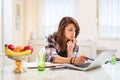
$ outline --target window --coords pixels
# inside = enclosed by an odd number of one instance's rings
[[[99,14],[98,12],[99,16],[99,36],[102,38],[120,38],[120,0],[98,0],[98,8]]]
[[[49,36],[47,35],[51,34],[57,30],[58,24],[62,18],[62,17],[67,16],[75,17],[75,12],[76,14],[75,8],[76,10],[75,5],[76,0],[38,0],[40,1],[39,4],[39,29],[38,33],[39,31],[39,35],[40,37]]]
[[[12,41],[12,10],[13,12],[12,6],[12,2],[13,4],[12,0],[0,0],[0,55],[4,55],[2,54],[3,52],[4,47],[3,49],[4,45],[5,44],[13,42]]]
[[[0,0],[0,56],[2,52],[2,44],[1,46],[2,42],[2,0]]]

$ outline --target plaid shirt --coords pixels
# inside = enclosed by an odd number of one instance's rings
[[[62,55],[58,54],[60,53],[60,48],[59,44],[55,41],[55,39],[53,35],[49,35],[51,36],[47,37],[47,45],[45,46],[46,52],[46,61],[49,62],[53,62],[55,56],[59,56],[57,55],[61,56]],[[73,51],[74,53],[74,57],[77,57],[78,53],[79,47],[80,46],[76,45]],[[66,56],[62,56],[63,57],[68,57]],[[65,53],[61,53],[64,54],[65,54]],[[66,54],[67,54],[68,53],[66,53]]]

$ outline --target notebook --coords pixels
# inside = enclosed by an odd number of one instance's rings
[[[117,50],[114,50],[110,51],[105,51],[100,54],[95,60],[90,63],[87,63],[79,65],[65,64],[64,65],[65,67],[74,68],[72,69],[84,70],[82,71],[86,70],[89,70],[100,67],[100,66],[106,62],[106,61],[110,60],[112,56],[116,51]]]

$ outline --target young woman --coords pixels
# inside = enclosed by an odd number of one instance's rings
[[[57,32],[54,33],[47,38],[46,53],[46,59],[48,62],[57,63],[64,63],[79,64],[83,64],[85,61],[87,57],[83,55],[81,56],[77,56],[79,47],[78,46],[76,43],[76,38],[78,35],[80,30],[79,26],[77,22],[74,18],[70,17],[63,17],[59,24]]]

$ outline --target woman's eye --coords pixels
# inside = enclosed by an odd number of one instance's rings
[[[76,33],[76,30],[69,29],[69,31],[75,31]]]
[[[72,31],[72,29],[68,30],[71,31]]]

